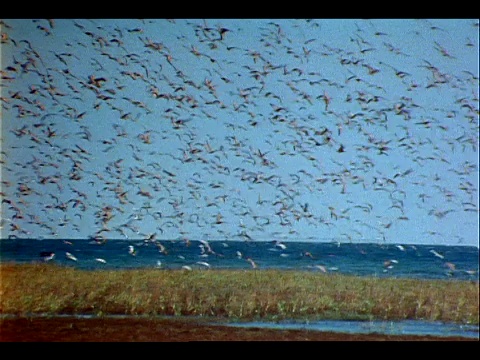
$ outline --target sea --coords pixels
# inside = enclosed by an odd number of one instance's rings
[[[456,246],[361,243],[249,241],[162,240],[146,241],[109,240],[103,243],[87,240],[55,239],[2,239],[0,243],[0,262],[30,263],[35,262],[48,262],[87,270],[145,268],[170,269],[263,269],[296,270],[364,276],[422,279],[439,279],[479,281],[479,248],[472,246]]]
[[[196,271],[207,271],[211,269],[239,269],[261,271],[267,269],[311,271],[327,275],[337,273],[357,276],[423,279],[441,279],[453,281],[468,281],[479,282],[479,248],[472,246],[456,246],[364,243],[249,241],[162,240],[148,241],[109,240],[103,243],[89,240],[55,239],[2,239],[0,243],[0,263],[28,263],[45,262],[87,270],[111,270],[153,268],[160,270],[181,269]],[[296,321],[236,323],[230,326],[243,326],[286,329],[291,328],[350,333],[373,333],[447,336],[460,336],[479,339],[479,326],[467,324],[448,324],[424,321],[343,321],[329,320],[314,322],[300,322]]]

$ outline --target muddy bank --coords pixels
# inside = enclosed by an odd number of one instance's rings
[[[0,342],[179,342],[202,341],[478,341],[478,339],[459,337],[447,337],[371,334],[348,334],[307,330],[293,330],[250,328],[234,328],[221,325],[215,325],[194,319],[156,319],[140,318],[136,319],[128,318],[5,318],[0,321]]]

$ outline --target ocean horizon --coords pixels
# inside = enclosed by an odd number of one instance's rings
[[[100,244],[94,240],[52,239],[2,239],[0,243],[0,263],[12,262],[19,263],[46,262],[88,270],[107,269],[153,268],[162,269],[257,269],[266,269],[314,271],[329,274],[336,273],[359,276],[390,277],[422,279],[447,279],[479,281],[479,248],[474,246],[391,244],[290,241],[180,240],[109,240]]]

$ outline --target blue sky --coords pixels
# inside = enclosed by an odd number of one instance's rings
[[[84,239],[142,239],[151,236],[161,239],[332,241],[427,244],[478,245],[478,19],[312,19],[185,19],[181,20],[85,19],[26,20],[8,19],[2,26],[2,225],[2,236]]]

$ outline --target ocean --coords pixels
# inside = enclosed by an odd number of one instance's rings
[[[90,240],[34,239],[0,239],[0,262],[32,263],[48,261],[55,264],[89,270],[143,268],[174,269],[251,269],[255,267],[257,270],[268,269],[312,271],[326,273],[337,273],[360,276],[424,279],[453,279],[473,281],[479,281],[479,251],[478,247],[427,245],[390,244],[327,243],[321,242],[229,241],[178,240],[146,241],[110,240],[100,244]]]

